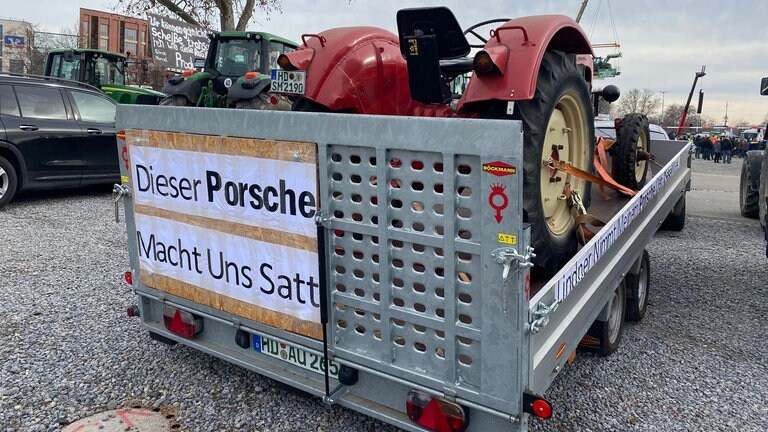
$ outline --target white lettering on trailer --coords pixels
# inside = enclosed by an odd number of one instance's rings
[[[557,282],[556,293],[556,299],[561,302],[566,298],[586,274],[615,242],[628,226],[639,216],[649,203],[663,188],[667,181],[680,167],[680,159],[675,159],[664,168],[661,175],[656,176],[652,182],[648,184],[615,216],[611,220],[585,248],[577,254],[578,259],[569,267],[565,271]]]

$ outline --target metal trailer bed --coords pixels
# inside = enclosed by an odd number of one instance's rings
[[[138,296],[142,326],[157,338],[179,342],[291,386],[410,431],[426,430],[410,421],[404,410],[408,390],[416,389],[460,403],[471,412],[468,431],[526,430],[529,415],[523,412],[524,391],[543,395],[591,324],[601,313],[620,279],[636,269],[643,249],[690,184],[690,161],[687,142],[651,143],[658,162],[664,165],[635,198],[604,201],[594,187],[591,211],[610,221],[553,279],[535,284],[540,288],[531,299],[528,259],[529,230],[522,221],[522,171],[522,136],[519,121],[414,118],[191,108],[119,106],[117,130],[142,130],[317,143],[321,275],[325,274],[324,320],[325,340],[303,336],[156,289],[134,276],[133,287]],[[236,335],[262,336],[317,357],[326,352],[335,363],[358,370],[356,382],[352,386],[236,343]],[[164,305],[191,312],[205,320],[204,331],[192,339],[178,337],[163,326]],[[133,199],[124,200],[132,275],[141,274]],[[122,169],[124,190],[132,188],[131,166],[127,158]],[[130,140],[117,142],[119,147],[135,145]],[[505,173],[491,171],[507,166]]]

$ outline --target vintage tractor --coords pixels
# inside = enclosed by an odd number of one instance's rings
[[[87,49],[55,49],[48,52],[44,68],[44,75],[68,79],[90,84],[101,89],[105,93],[119,103],[156,105],[166,96],[162,93],[147,89],[126,85],[126,73],[125,68],[129,61],[126,55],[106,51]]]
[[[524,134],[524,165],[521,172],[524,177],[524,219],[532,225],[532,243],[535,249],[534,269],[546,274],[552,274],[573,255],[578,247],[570,200],[563,199],[565,192],[576,192],[588,206],[591,185],[581,177],[555,169],[552,162],[559,161],[588,173],[592,173],[595,139],[591,91],[593,51],[583,31],[573,19],[558,15],[536,16],[485,21],[462,31],[452,12],[445,7],[403,9],[397,13],[398,36],[380,28],[366,27],[337,28],[302,37],[303,45],[277,59],[282,70],[273,71],[273,88],[295,97],[293,110],[389,115],[507,119],[521,120]],[[618,91],[597,94],[611,101],[618,97]],[[487,39],[477,29],[495,25]],[[477,44],[469,44],[467,34],[479,39]],[[472,48],[479,49],[473,57],[468,57]]]
[[[161,103],[163,105],[217,107],[234,107],[242,109],[275,109],[290,110],[290,103],[286,97],[270,93],[270,69],[275,68],[278,56],[294,49],[297,45],[289,40],[267,33],[259,32],[223,32],[209,35],[211,40],[206,59],[195,59],[196,66],[202,71],[190,70],[184,71],[182,75],[171,78],[162,90],[167,96]]]

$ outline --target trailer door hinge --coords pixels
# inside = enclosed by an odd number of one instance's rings
[[[533,319],[529,325],[529,330],[531,334],[536,334],[549,323],[551,314],[558,308],[560,301],[556,299],[549,305],[542,302],[539,302],[536,309],[533,314]]]
[[[131,197],[131,187],[127,184],[115,184],[113,188],[113,198],[115,209],[115,222],[119,224],[119,202],[125,197]]]
[[[316,213],[315,217],[315,221],[316,225],[319,225],[325,227],[323,228],[328,228],[330,225],[330,219],[327,212],[323,211],[320,211]]]
[[[492,252],[492,256],[496,263],[504,265],[503,266],[502,276],[505,283],[512,275],[512,265],[514,260],[517,264],[518,270],[525,267],[533,267],[532,259],[536,256],[533,252],[533,248],[528,245],[527,252],[525,255],[518,254],[517,249],[506,247],[497,249]]]

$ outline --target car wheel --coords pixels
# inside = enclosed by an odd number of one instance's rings
[[[18,184],[18,180],[15,168],[8,159],[0,156],[0,208],[3,208],[7,203],[11,201],[17,190]]]

